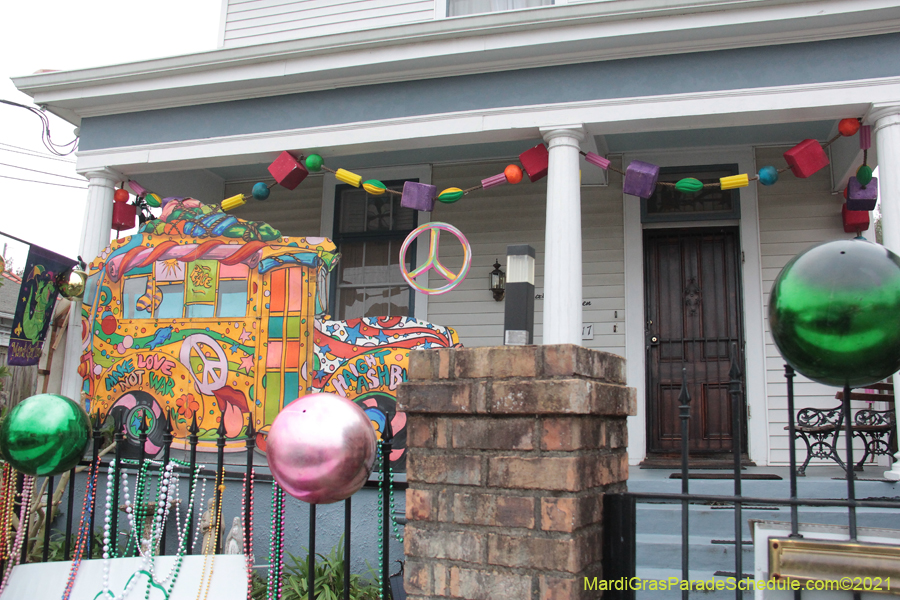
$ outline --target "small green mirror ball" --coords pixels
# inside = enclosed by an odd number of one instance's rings
[[[775,343],[787,363],[804,376],[825,385],[859,387],[880,381],[900,370],[900,257],[880,245],[859,238],[829,242],[814,246],[794,257],[781,271],[772,288],[769,304],[769,323]]]
[[[87,414],[77,403],[63,396],[54,394],[40,394],[27,398],[11,409],[0,424],[0,453],[17,470],[25,474],[40,476],[61,474],[74,468],[82,457],[86,446],[91,438],[91,425]]]

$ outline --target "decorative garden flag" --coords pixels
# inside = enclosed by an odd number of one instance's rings
[[[8,365],[23,366],[38,364],[41,354],[43,341],[52,316],[58,292],[55,282],[57,276],[76,264],[74,260],[67,258],[35,245],[31,245],[25,267],[10,338]]]

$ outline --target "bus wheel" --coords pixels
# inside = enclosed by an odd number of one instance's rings
[[[162,440],[164,432],[162,410],[152,395],[143,391],[135,390],[122,395],[112,406],[107,414],[107,419],[113,419],[115,431],[120,432],[124,430],[126,435],[121,447],[121,457],[134,459],[140,457],[140,443],[139,438],[142,418],[148,422],[147,439],[144,446],[145,454],[147,458],[155,457],[162,448]]]

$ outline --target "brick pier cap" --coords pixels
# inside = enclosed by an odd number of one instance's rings
[[[625,386],[625,359],[612,354],[566,344],[543,346],[516,346],[417,350],[410,353],[409,381],[398,388],[399,408],[407,413],[407,478],[405,545],[405,585],[409,600],[460,598],[471,600],[575,600],[599,597],[584,590],[584,577],[601,577],[602,494],[625,491],[628,474],[626,418],[636,411],[636,390]]]

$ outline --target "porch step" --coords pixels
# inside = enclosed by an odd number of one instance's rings
[[[847,498],[847,485],[843,470],[838,467],[809,467],[806,477],[798,478],[798,498]],[[671,471],[651,471],[631,467],[628,482],[628,490],[632,492],[673,493],[681,493],[681,480],[668,478]],[[870,497],[900,497],[900,483],[883,481],[882,477],[885,467],[866,467],[865,471],[856,473],[855,492],[858,499]],[[787,498],[790,494],[790,484],[787,468],[765,468],[764,472],[778,474],[783,480],[742,480],[742,495],[748,497],[773,498]],[[689,479],[690,494],[718,495],[732,495],[734,487],[733,480],[717,480]],[[764,471],[760,468],[744,470],[748,473]]]
[[[647,579],[681,578],[681,503],[639,502],[636,514],[636,552],[638,576]],[[730,540],[734,538],[734,508],[730,503],[698,502],[689,505],[690,576],[693,581],[721,580],[725,584],[728,578],[714,573],[733,573],[735,545],[731,544],[713,544],[713,540]],[[847,485],[845,480],[833,478],[844,475],[839,468],[814,470],[814,474],[798,481],[798,495],[802,498],[847,498]],[[669,472],[647,472],[634,469],[628,482],[629,492],[681,493],[681,481],[668,479]],[[764,520],[790,522],[790,507],[756,502],[742,507],[742,540],[752,540],[749,522],[753,520]],[[746,480],[741,483],[744,497],[773,498],[786,498],[790,495],[787,469],[770,469],[765,472],[777,472],[784,480]],[[836,507],[799,507],[800,522],[839,525],[847,525],[847,509]],[[856,485],[856,498],[895,498],[900,496],[900,485],[881,481],[858,481]],[[882,526],[900,522],[900,511],[895,509],[861,508],[856,511],[859,526]],[[733,480],[690,480],[691,494],[730,496],[733,492]],[[677,589],[664,591],[637,591],[636,598],[650,600],[680,599],[681,591]],[[692,597],[721,600],[736,598],[733,590],[691,592]],[[754,573],[752,545],[745,544],[742,552],[744,573]],[[744,598],[750,599],[752,592],[744,592]]]
[[[708,537],[712,539],[734,539],[734,509],[730,506],[716,506],[691,504],[689,514],[690,535]],[[681,516],[681,504],[651,504],[637,502],[637,534],[653,534],[662,531],[677,531],[680,540]],[[755,505],[742,507],[743,539],[748,540],[752,538],[749,523],[753,520],[766,520],[790,522],[790,508],[771,506],[765,507]],[[830,507],[801,507],[799,511],[800,522],[833,525],[847,525],[847,512],[846,508]],[[887,522],[900,522],[900,511],[892,509],[868,508],[857,508],[857,519],[859,526],[867,526],[878,527]]]
[[[638,567],[657,568],[680,568],[681,560],[681,534],[672,535],[668,534],[638,534],[637,538],[638,560]],[[690,549],[690,567],[701,571],[734,570],[734,561],[735,549],[733,545],[711,544],[713,538],[700,535],[691,535],[689,539]],[[752,547],[742,546],[744,565],[752,560]]]

